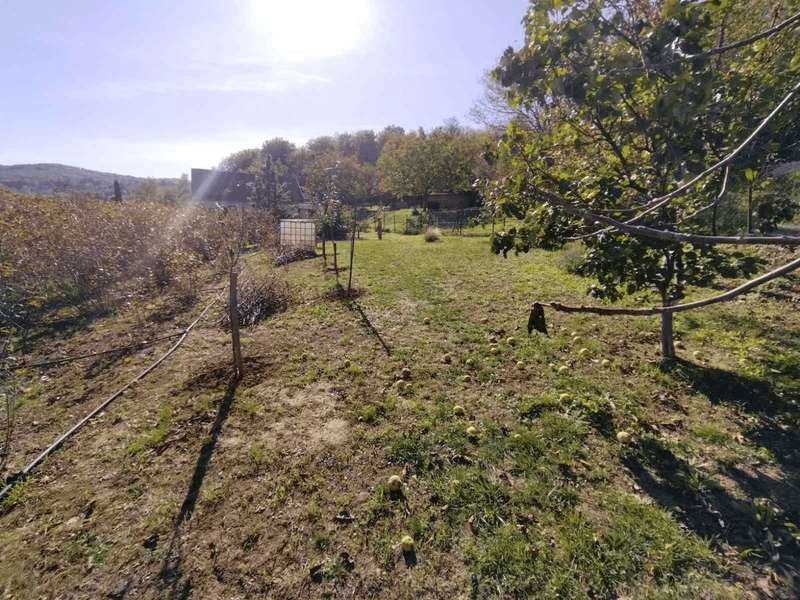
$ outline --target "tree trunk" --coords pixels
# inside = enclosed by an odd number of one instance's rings
[[[339,285],[339,281],[338,258],[338,253],[336,241],[332,241],[333,249],[333,259],[334,269],[336,276],[337,282],[337,286]]]
[[[665,311],[661,313],[661,350],[662,358],[670,359],[675,358],[675,353],[673,335],[673,317],[672,312]]]
[[[230,269],[229,313],[232,339],[233,355],[234,377],[237,381],[241,379],[243,375],[243,362],[241,352],[238,310],[237,282],[238,276],[234,268]]]
[[[753,233],[752,224],[752,207],[753,189],[752,182],[748,187],[748,195],[747,218],[747,230],[748,234]]]

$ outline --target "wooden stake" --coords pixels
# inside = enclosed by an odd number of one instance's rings
[[[358,228],[357,224],[355,208],[354,207],[352,217],[353,215],[353,228],[351,236],[350,259],[349,263],[348,280],[348,295],[350,294],[352,281],[352,277],[353,263],[355,240],[356,236],[356,232]]]
[[[237,381],[241,379],[243,375],[243,363],[241,351],[238,310],[237,283],[238,275],[234,267],[230,269],[229,311],[232,339],[233,355],[234,377]]]

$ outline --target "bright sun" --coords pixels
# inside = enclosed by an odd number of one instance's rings
[[[367,36],[370,18],[369,0],[251,0],[251,26],[254,31],[266,37],[263,42],[268,50],[271,58],[281,60],[300,60],[340,56],[356,49]]]

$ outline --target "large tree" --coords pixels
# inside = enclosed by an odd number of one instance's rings
[[[289,200],[293,198],[292,190],[300,187],[299,181],[302,176],[302,162],[296,147],[293,143],[281,138],[274,138],[264,142],[260,151],[255,185],[253,191],[253,198],[256,205],[276,210],[281,200]]]
[[[256,176],[260,172],[262,163],[261,156],[261,149],[257,148],[248,148],[233,153],[219,163],[218,170],[225,171],[239,171]]]
[[[495,157],[509,173],[487,185],[487,192],[499,206],[526,219],[523,227],[496,235],[492,243],[495,252],[559,247],[570,239],[581,239],[585,252],[579,271],[598,280],[590,291],[597,297],[616,300],[633,293],[656,292],[661,305],[650,309],[579,308],[583,310],[662,315],[662,354],[673,357],[671,314],[688,307],[679,303],[689,286],[708,284],[721,274],[754,275],[754,260],[736,249],[743,244],[800,244],[799,238],[717,234],[713,214],[722,197],[747,189],[758,175],[766,181],[776,165],[800,157],[800,118],[800,51],[798,1],[757,0],[690,2],[671,0],[532,0],[526,17],[526,43],[519,51],[508,48],[494,74],[508,92],[511,103],[535,111],[546,127],[535,129],[515,120],[509,127]],[[781,206],[780,218],[792,214],[797,205],[777,191],[765,201],[769,208]],[[800,267],[796,258],[755,283]]]
[[[398,196],[407,195],[418,195],[424,198],[435,192],[460,191],[472,190],[473,181],[483,173],[481,148],[485,141],[484,136],[461,130],[454,122],[444,127],[435,128],[428,132],[422,130],[410,134],[392,133],[387,135],[378,162],[381,190]]]

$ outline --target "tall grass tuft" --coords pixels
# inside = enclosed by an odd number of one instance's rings
[[[436,242],[441,241],[442,237],[442,231],[437,227],[428,227],[424,234],[424,238],[426,242]]]

